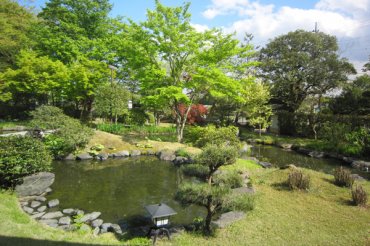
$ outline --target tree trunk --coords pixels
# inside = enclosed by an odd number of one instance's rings
[[[205,221],[205,231],[208,233],[212,232],[211,231],[211,223],[213,214],[212,205],[212,198],[208,198],[207,205],[207,215]]]
[[[261,124],[259,124],[259,135],[261,138],[261,130],[262,132]]]
[[[187,117],[191,109],[191,105],[192,107],[191,103],[186,110],[184,115],[181,115],[178,111],[177,109],[176,114],[176,125],[177,141],[180,142],[183,140],[183,132],[187,121]]]

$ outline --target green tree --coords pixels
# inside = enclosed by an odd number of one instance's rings
[[[36,104],[50,104],[55,105],[62,100],[69,76],[69,72],[67,67],[59,61],[54,61],[46,56],[39,56],[36,52],[28,50],[24,50],[19,53],[15,66],[15,69],[9,69],[2,73],[1,76],[3,83],[3,93],[6,93],[12,96],[12,103],[17,104],[21,103],[26,104],[30,107],[34,106]]]
[[[31,32],[32,26],[37,23],[37,19],[35,15],[28,9],[20,5],[16,1],[10,0],[0,0],[0,72],[5,71],[7,68],[16,66],[15,65],[17,53],[21,50],[32,46],[33,42]]]
[[[341,83],[347,81],[347,75],[355,73],[353,66],[344,59],[338,57],[338,47],[336,38],[321,32],[317,33],[309,32],[301,30],[297,30],[273,39],[266,47],[261,50],[260,57],[262,74],[266,80],[271,84],[271,91],[273,100],[284,109],[290,112],[295,112],[299,107],[304,99],[309,95],[317,95],[321,96],[330,90],[336,88]]]
[[[97,89],[95,101],[95,109],[96,113],[106,118],[109,118],[116,123],[119,116],[121,116],[128,113],[128,102],[130,98],[130,92],[124,88],[122,84],[113,83],[111,84],[104,84]]]
[[[205,176],[206,182],[204,183],[183,183],[176,194],[176,199],[185,205],[196,204],[204,207],[207,209],[207,213],[205,221],[205,231],[210,234],[211,230],[211,222],[214,215],[231,205],[234,208],[241,208],[236,203],[235,197],[231,197],[231,187],[232,185],[227,182],[235,179],[231,178],[218,180],[215,174],[220,167],[235,163],[238,152],[236,148],[229,146],[208,145],[203,151],[197,159],[197,164],[195,164],[184,166],[183,170],[187,173],[191,173],[203,179]],[[198,170],[196,171],[192,171],[188,169]]]
[[[219,30],[211,30],[204,33],[197,33],[190,23],[189,4],[174,8],[166,7],[156,1],[156,10],[147,12],[147,20],[134,31],[135,42],[141,47],[135,50],[135,56],[143,59],[144,64],[136,70],[137,77],[140,82],[145,95],[150,96],[152,102],[158,101],[159,106],[165,101],[174,113],[176,125],[178,142],[182,140],[187,117],[192,105],[197,103],[204,95],[209,94],[216,98],[233,97],[241,101],[244,99],[239,95],[240,81],[230,75],[246,66],[246,62],[238,65],[235,62],[236,57],[246,57],[251,50],[251,46],[243,46],[231,35],[225,35]],[[179,108],[182,104],[187,106],[184,114]],[[137,62],[133,64],[141,64]]]

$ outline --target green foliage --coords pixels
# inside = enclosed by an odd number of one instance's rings
[[[183,173],[188,176],[194,176],[201,179],[205,180],[208,176],[209,169],[208,167],[197,164],[187,164],[189,165],[184,165],[180,168]]]
[[[7,0],[0,0],[0,72],[5,71],[6,69],[15,65],[17,55],[20,50],[25,49],[32,46],[32,27],[37,21],[37,20],[31,9],[21,6],[17,1]],[[1,100],[1,94],[0,99]]]
[[[223,171],[220,173],[215,175],[213,180],[215,184],[215,185],[222,186],[228,186],[231,188],[237,188],[242,187],[243,183],[243,179],[241,175],[238,172],[234,171]]]
[[[92,150],[101,151],[105,148],[104,145],[100,144],[97,144],[93,146],[90,148]]]
[[[296,189],[303,190],[308,190],[310,187],[310,176],[303,174],[303,172],[302,171],[298,169],[293,169],[289,174],[287,182],[288,186],[291,190],[298,190]]]
[[[261,50],[260,57],[262,64],[261,68],[266,79],[272,86],[271,90],[273,98],[285,109],[290,112],[295,112],[307,96],[312,95],[323,95],[329,90],[337,87],[339,83],[347,81],[347,75],[355,73],[354,67],[345,59],[339,57],[338,52],[338,46],[336,38],[321,32],[315,33],[309,31],[297,30],[277,37],[267,44],[267,46]]]
[[[129,240],[125,241],[125,245],[135,245],[148,246],[152,245],[152,240],[150,238],[142,237],[136,237],[134,238],[133,238]]]
[[[217,145],[221,146],[225,145],[238,146],[240,143],[238,136],[239,131],[237,127],[232,126],[226,127],[221,127],[217,128],[212,125],[205,127],[201,127],[199,126],[195,127],[191,127],[185,134],[186,141],[190,142],[199,147],[203,147],[209,144]]]
[[[334,183],[339,186],[352,187],[354,180],[351,174],[350,170],[346,169],[342,167],[338,167],[340,168],[336,168],[334,172],[334,179],[335,177]]]
[[[360,206],[366,206],[368,198],[366,192],[360,184],[359,186],[355,185],[357,186],[353,189],[352,190],[352,200],[355,205]]]
[[[115,134],[123,134],[146,135],[154,135],[152,136],[164,134],[165,135],[171,135],[175,134],[176,130],[174,127],[165,127],[155,126],[145,125],[141,126],[133,125],[129,126],[122,124],[107,124],[103,123],[105,124],[99,124],[97,125],[97,129],[103,131]]]
[[[82,221],[81,223],[81,218],[85,215],[81,214],[78,214],[74,215],[72,219],[73,219],[73,224],[76,228],[77,230],[81,228],[84,223]]]
[[[30,124],[33,126],[36,126],[42,129],[54,129],[57,131],[50,135],[45,137],[45,143],[47,147],[52,153],[55,158],[60,158],[76,150],[85,146],[88,142],[92,134],[93,133],[91,129],[83,125],[77,120],[63,114],[62,110],[52,106],[42,106],[30,113],[33,117]]]
[[[107,84],[100,85],[97,89],[95,97],[95,110],[97,114],[106,118],[110,118],[113,122],[114,119],[117,124],[117,118],[124,115],[128,113],[128,102],[130,98],[130,94],[128,90],[127,90],[120,84],[115,83],[111,84]]]
[[[17,183],[21,177],[31,174],[44,171],[49,171],[51,168],[51,157],[48,151],[42,142],[36,139],[29,137],[2,137],[0,140],[0,177],[1,181],[0,185],[11,186]]]
[[[238,155],[238,149],[232,146],[225,146],[221,148],[219,147],[221,146],[213,145],[208,145],[203,149],[202,153],[197,156],[196,162],[200,164],[209,168],[210,174],[212,174],[216,171],[222,166],[224,166],[232,164],[236,162],[236,159]]]
[[[175,152],[176,156],[186,157],[186,158],[190,157],[190,154],[185,150],[187,149],[181,148],[179,150],[178,148]]]

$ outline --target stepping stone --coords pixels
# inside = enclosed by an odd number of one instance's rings
[[[75,213],[76,212],[75,209],[69,208],[71,209],[63,209],[62,213],[63,212],[65,214],[71,215]]]
[[[32,201],[30,206],[33,208],[39,207],[41,204],[41,202],[37,201]]]
[[[212,225],[218,228],[224,228],[229,225],[235,222],[244,218],[245,217],[245,213],[244,212],[232,211],[230,212],[229,212],[222,214],[220,218],[212,223]]]
[[[24,205],[23,210],[29,214],[32,214],[34,211],[32,208],[25,206]]]
[[[52,219],[59,218],[64,216],[62,212],[58,211],[56,212],[52,212],[46,213],[43,217],[42,215],[42,219]]]
[[[43,219],[38,221],[41,223],[47,225],[51,227],[56,227],[54,228],[58,227],[58,220],[54,219]]]
[[[55,207],[59,205],[59,200],[57,199],[52,199],[54,200],[50,200],[48,203],[48,207],[50,208]]]
[[[67,216],[60,218],[58,222],[60,225],[70,225],[71,223],[71,218]]]
[[[38,208],[37,211],[39,212],[43,212],[48,208],[46,206],[42,206]]]
[[[92,222],[91,224],[92,226],[93,227],[96,228],[94,227],[99,227],[103,224],[103,220],[101,219],[97,219],[93,221]]]
[[[46,213],[44,212],[39,212],[41,213],[37,213],[31,216],[31,218],[36,219],[40,218]]]
[[[47,200],[45,197],[39,196],[34,199],[35,201],[44,202]]]

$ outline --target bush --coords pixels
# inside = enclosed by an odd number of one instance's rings
[[[185,175],[190,176],[194,176],[201,179],[206,179],[209,171],[208,167],[197,164],[189,164],[187,165],[181,166],[181,170]]]
[[[177,157],[178,156],[189,158],[190,156],[190,154],[183,148],[181,148],[177,150],[176,151],[175,153]]]
[[[342,167],[338,167],[340,168],[336,168],[334,172],[334,176],[335,180],[334,183],[339,186],[352,187],[354,180],[352,176],[350,171]]]
[[[42,129],[56,129],[56,132],[52,134],[45,137],[44,141],[47,148],[53,155],[57,159],[63,157],[76,150],[85,146],[88,142],[93,132],[91,129],[81,124],[80,121],[63,114],[62,110],[58,108],[51,106],[42,106],[37,109],[30,114],[33,115],[33,119],[31,121],[31,125],[36,126]]]
[[[193,127],[188,130],[185,134],[185,138],[187,142],[190,142],[194,144],[199,147],[203,147],[210,144],[222,146],[220,145],[229,145],[236,146],[240,145],[240,141],[238,135],[239,129],[233,126],[216,128],[215,126],[211,125],[206,127]]]
[[[215,175],[214,179],[214,183],[217,185],[226,185],[230,187],[231,188],[237,188],[242,187],[243,183],[243,179],[241,175],[237,174],[239,173],[235,171],[229,171],[225,172],[221,172],[220,174]]]
[[[4,137],[0,139],[0,185],[5,186],[12,186],[16,184],[19,179],[24,176],[39,172],[51,170],[51,161],[52,159],[48,151],[43,143],[39,140],[29,137]]]
[[[360,186],[356,186],[356,188],[352,190],[352,199],[355,205],[360,206],[366,206],[367,200],[367,194],[366,192],[361,185]]]
[[[293,170],[289,173],[288,180],[287,182],[290,189],[293,190],[299,189],[302,190],[308,190],[310,186],[310,178],[308,175],[304,175],[301,170],[300,170],[296,169],[298,170]]]
[[[249,211],[254,209],[255,205],[255,198],[253,195],[249,194],[241,194],[243,195],[237,194],[239,195],[231,195],[226,199],[225,200],[224,207],[226,211]]]

